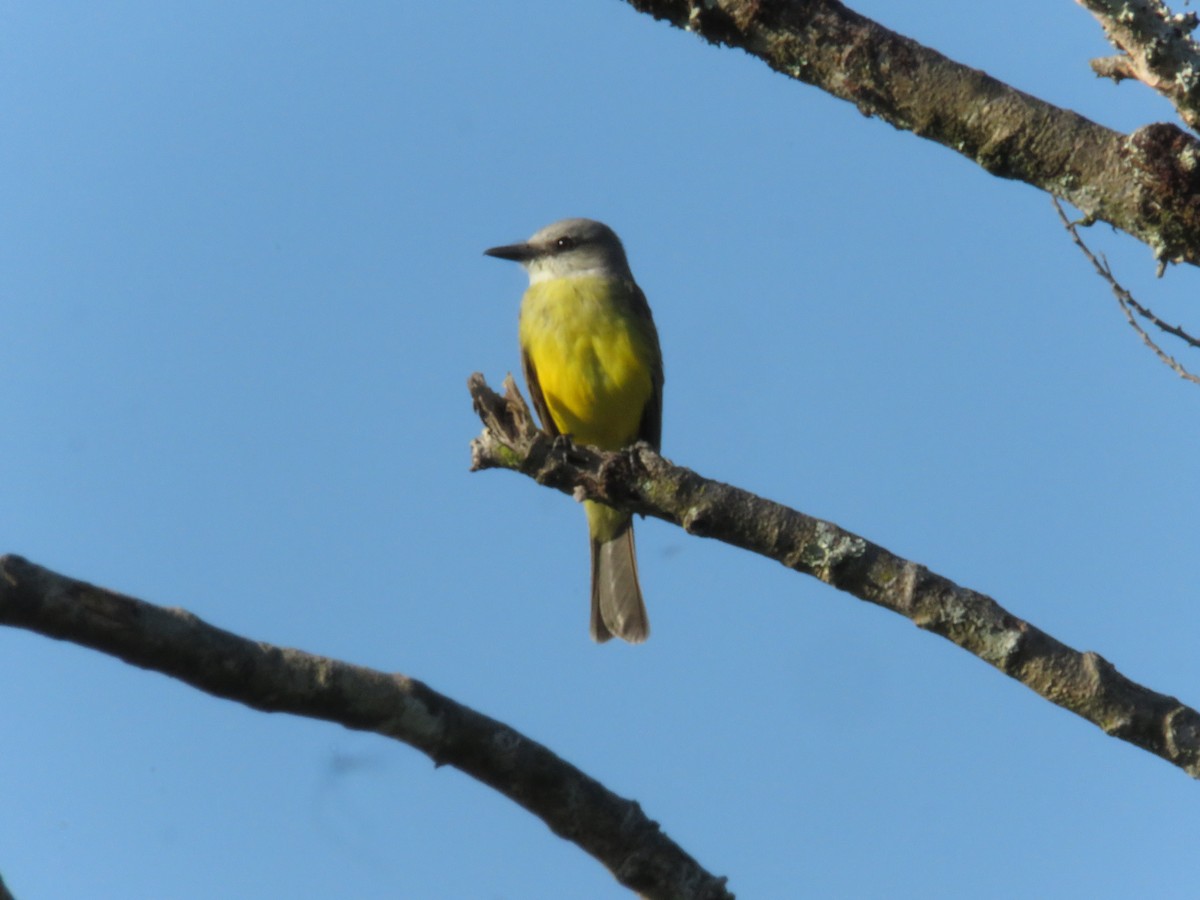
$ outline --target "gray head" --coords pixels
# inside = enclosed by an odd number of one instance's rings
[[[487,255],[520,262],[528,272],[532,283],[555,278],[587,276],[632,278],[623,247],[615,232],[603,223],[585,218],[572,218],[556,222],[538,231],[527,242],[491,248],[483,252]]]

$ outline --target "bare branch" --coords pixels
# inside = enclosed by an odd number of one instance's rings
[[[1165,97],[1175,106],[1182,119],[1195,131],[1200,123],[1200,46],[1189,35],[1198,26],[1195,12],[1175,14],[1160,0],[1075,0],[1097,18],[1110,42],[1124,54],[1118,66],[1111,57],[1093,61],[1092,66],[1098,75],[1112,77],[1117,81],[1127,78],[1135,78]]]
[[[1093,59],[1090,64],[1093,70],[1097,76],[1110,79],[1117,83],[1129,79],[1137,79],[1137,74],[1129,58],[1125,54]]]
[[[1173,326],[1163,321],[1133,297],[1131,293],[1116,281],[1106,260],[1098,259],[1085,244],[1078,233],[1077,224],[1069,219],[1057,199],[1052,200],[1060,219],[1076,245],[1090,262],[1097,273],[1107,281],[1129,323],[1141,337],[1143,341],[1163,363],[1167,365],[1181,377],[1194,383],[1200,384],[1200,378],[1186,370],[1178,361],[1161,349],[1158,345],[1138,323],[1134,317],[1135,313],[1153,324],[1162,331],[1180,339],[1194,348],[1200,348],[1200,342],[1179,326]]]
[[[643,443],[616,454],[571,445],[566,439],[552,439],[533,428],[526,406],[509,377],[505,397],[498,396],[477,373],[468,383],[486,429],[472,443],[473,470],[497,467],[519,471],[546,485],[680,525],[690,533],[719,540],[759,554],[910,619],[920,627],[944,637],[1058,705],[1090,721],[1106,732],[1165,759],[1194,777],[1200,777],[1200,712],[1127,679],[1097,653],[1076,651],[1002,608],[992,598],[958,585],[851,532],[737,488],[707,479],[664,459]]]
[[[1172,124],[1154,124],[1125,135],[1025,93],[894,32],[832,0],[652,0],[627,0],[634,8],[697,34],[712,43],[739,47],[784,74],[854,103],[860,111],[953,149],[997,176],[1023,181],[1066,200],[1090,217],[1108,222],[1147,244],[1159,260],[1200,264],[1200,142]]]
[[[210,694],[268,712],[280,712],[326,720],[399,740],[425,753],[437,765],[451,765],[491,787],[541,818],[555,834],[579,846],[606,866],[620,883],[646,897],[726,900],[725,878],[713,877],[647,818],[636,802],[621,798],[547,749],[509,727],[460,704],[405,675],[384,673],[292,649],[252,641],[213,627],[184,610],[167,609],[60,575],[14,555],[0,556],[0,621],[111,654],[130,664],[167,674]]]

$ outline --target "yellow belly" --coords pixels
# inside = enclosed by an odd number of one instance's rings
[[[652,371],[656,365],[657,346],[633,308],[625,283],[594,278],[548,280],[531,286],[523,299],[519,332],[522,347],[533,363],[546,404],[557,428],[579,442],[605,449],[619,449],[636,441],[643,412],[654,391]]]

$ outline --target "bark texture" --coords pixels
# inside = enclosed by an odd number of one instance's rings
[[[246,639],[209,625],[185,610],[163,608],[52,572],[15,555],[0,556],[0,622],[99,650],[133,665],[167,674],[203,691],[266,712],[282,712],[340,723],[350,729],[374,732],[403,742],[425,753],[437,765],[451,765],[491,787],[541,818],[555,834],[577,845],[605,865],[622,884],[645,897],[714,900],[731,898],[723,878],[713,877],[647,818],[636,802],[621,798],[547,749],[509,727],[460,704],[408,676],[380,672],[332,659]]]
[[[1197,16],[1193,11],[1175,15],[1161,0],[1076,0],[1097,18],[1111,43],[1121,52],[1121,56],[1092,61],[1092,68],[1100,75],[1120,81],[1126,78],[1137,79],[1172,102],[1183,121],[1195,131],[1200,123],[1200,48],[1190,36],[1197,26]]]
[[[894,32],[832,0],[626,0],[633,8],[699,35],[712,44],[735,46],[761,59],[773,69],[855,104],[861,112],[953,149],[997,176],[1024,181],[1072,204],[1089,220],[1103,220],[1145,242],[1160,262],[1200,263],[1200,142],[1173,124],[1152,124],[1126,135],[1025,93]]]
[[[472,469],[503,468],[518,471],[558,490],[678,524],[690,533],[716,539],[770,558],[859,598],[905,616],[921,628],[943,636],[1054,703],[1092,722],[1105,732],[1161,757],[1195,777],[1200,777],[1200,713],[1173,698],[1131,681],[1096,653],[1075,650],[1004,609],[992,598],[961,586],[832,523],[815,518],[668,462],[643,443],[615,454],[577,446],[565,438],[550,438],[536,428],[511,376],[505,381],[505,396],[497,395],[477,373],[468,381],[475,407],[486,427],[472,445]]]

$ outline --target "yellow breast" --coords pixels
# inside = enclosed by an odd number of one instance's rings
[[[623,281],[590,277],[544,281],[530,286],[522,302],[519,332],[521,346],[532,362],[545,400],[557,428],[580,442],[605,449],[618,449],[635,442],[644,410],[653,393],[653,371],[658,365],[656,344],[649,326],[635,311],[631,285]]]

